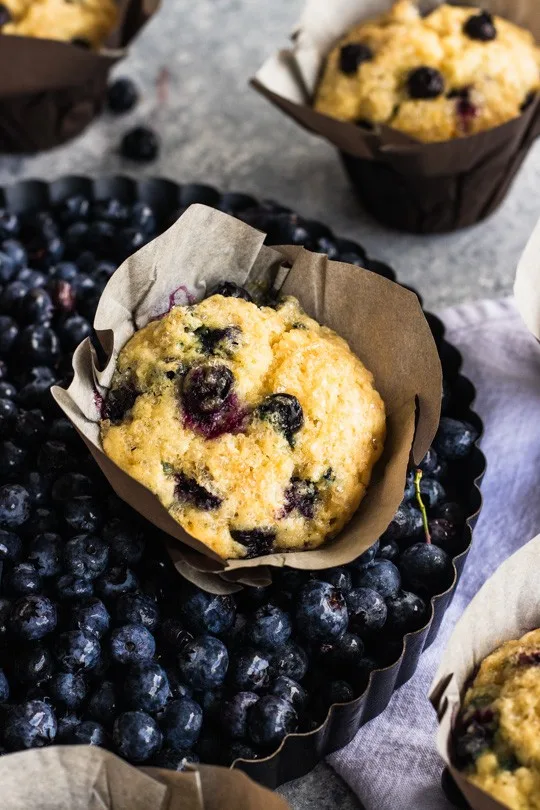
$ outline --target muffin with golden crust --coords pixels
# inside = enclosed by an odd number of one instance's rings
[[[1,33],[23,36],[59,40],[99,48],[118,22],[118,10],[116,0],[4,0],[0,9]]]
[[[180,525],[223,559],[252,557],[276,551],[313,549],[337,534],[351,517],[363,498],[374,466],[382,451],[385,434],[385,412],[383,403],[373,384],[373,377],[340,336],[307,316],[294,298],[286,298],[276,307],[258,306],[246,297],[233,297],[227,284],[223,295],[215,294],[193,306],[177,306],[133,335],[121,351],[102,416],[101,433],[104,452],[126,472],[153,492]]]
[[[540,810],[540,630],[533,630],[520,639],[506,642],[483,661],[475,678],[466,693],[455,731],[455,742],[458,764],[462,766],[469,780],[512,810]]]
[[[540,88],[540,51],[530,33],[506,20],[475,8],[443,4],[426,16],[422,16],[412,0],[399,0],[387,14],[354,27],[330,52],[315,98],[315,109],[331,117],[369,127],[384,124],[423,142],[436,142],[471,135],[504,123],[520,115]]]

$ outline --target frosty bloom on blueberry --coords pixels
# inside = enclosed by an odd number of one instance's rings
[[[295,299],[286,298],[275,308],[255,304],[244,290],[225,281],[198,305],[174,306],[167,314],[143,327],[123,346],[102,414],[101,435],[104,452],[130,475],[151,490],[181,527],[224,559],[255,557],[280,550],[290,551],[315,548],[336,535],[350,519],[365,495],[373,467],[382,451],[385,434],[385,407],[373,384],[373,377],[338,335],[305,315]]]

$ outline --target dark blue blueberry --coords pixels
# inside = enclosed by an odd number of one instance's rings
[[[72,744],[91,745],[99,746],[105,748],[109,747],[109,738],[106,731],[100,723],[94,720],[84,720],[73,729],[69,742]]]
[[[25,685],[38,684],[46,680],[51,676],[53,669],[53,660],[49,651],[41,645],[35,643],[18,648],[10,653],[10,667],[12,674],[12,682]]]
[[[77,266],[72,262],[61,262],[57,265],[49,270],[49,275],[51,278],[59,281],[70,282],[76,278],[79,272]]]
[[[269,690],[270,694],[284,699],[290,703],[299,714],[306,706],[308,699],[308,694],[304,688],[296,681],[287,676],[281,675],[276,678],[272,683]]]
[[[25,447],[35,447],[47,431],[47,427],[43,413],[37,409],[26,411],[20,411],[15,422],[15,440],[18,445]]]
[[[9,687],[9,683],[5,674],[1,668],[0,671],[0,703],[6,702],[9,698],[10,692]]]
[[[8,712],[3,734],[4,744],[8,751],[14,751],[46,746],[52,743],[56,737],[57,727],[56,717],[52,709],[47,703],[37,700],[31,700],[12,707]]]
[[[148,760],[157,753],[162,744],[162,735],[154,719],[143,711],[129,711],[121,714],[115,719],[113,730],[113,740],[115,748],[120,755],[129,761],[137,764]]]
[[[110,420],[114,424],[120,424],[123,420],[125,416],[131,409],[140,393],[133,384],[125,384],[117,388],[109,390],[102,412],[102,418]]]
[[[232,282],[223,281],[219,283],[211,289],[207,296],[208,297],[214,295],[220,295],[224,297],[229,297],[246,300],[247,301],[252,302],[253,300],[250,294],[242,287]]]
[[[3,530],[0,530],[0,562],[7,560],[11,562],[17,561],[20,557],[22,548],[22,544],[20,538],[15,533]]]
[[[316,577],[322,581],[327,582],[334,587],[340,590],[344,594],[348,592],[352,587],[352,578],[351,574],[346,568],[339,567],[318,571]]]
[[[402,591],[395,598],[387,600],[387,617],[386,628],[391,632],[401,637],[405,634],[419,629],[426,622],[426,604],[420,597],[413,593]]]
[[[16,272],[17,264],[9,253],[3,249],[0,252],[0,282],[3,284],[10,282]]]
[[[0,239],[6,239],[18,234],[20,225],[19,218],[16,214],[9,212],[4,209],[0,209]]]
[[[438,480],[423,476],[420,482],[420,491],[422,498],[422,500],[426,508],[431,510],[444,501],[446,496],[445,490]]]
[[[35,567],[31,562],[21,562],[14,565],[5,572],[5,576],[4,583],[6,588],[11,594],[20,595],[29,595],[39,593],[42,589],[42,579]]]
[[[415,592],[434,594],[443,592],[451,585],[454,574],[454,570],[451,559],[443,549],[435,545],[424,543],[417,543],[405,550],[401,556],[400,567],[405,584]]]
[[[350,673],[353,674],[359,670],[364,654],[364,645],[362,639],[354,633],[347,632],[339,639],[338,639],[330,645],[324,645],[321,651],[322,659],[330,672]],[[351,620],[353,619],[352,612],[350,612]]]
[[[317,486],[315,482],[297,477],[293,477],[285,491],[284,496],[284,512],[287,515],[296,510],[303,517],[307,519],[313,519],[315,512],[316,505],[319,495]]]
[[[220,686],[224,682],[229,664],[229,658],[227,649],[223,643],[215,637],[210,635],[203,635],[185,644],[178,656],[178,668],[181,676],[186,683],[196,689],[212,689]]]
[[[137,126],[129,131],[123,136],[120,147],[121,155],[127,159],[139,163],[151,162],[157,158],[159,151],[159,141],[157,135],[150,128],[143,126]]]
[[[6,478],[19,471],[23,464],[26,457],[26,451],[10,441],[4,441],[0,443],[0,477]],[[6,513],[0,502],[0,521],[1,523],[3,514],[9,519],[9,513]]]
[[[53,511],[43,507],[37,507],[32,511],[31,516],[27,522],[23,525],[22,529],[28,537],[32,537],[38,534],[54,532],[59,528],[57,514]]]
[[[200,705],[190,698],[184,698],[170,702],[159,717],[159,724],[163,734],[165,744],[175,749],[189,748],[197,742],[202,727],[203,713]]]
[[[234,376],[231,370],[223,364],[199,365],[192,368],[185,375],[182,385],[182,395],[184,406],[189,414],[205,417],[211,416],[221,410],[227,403],[233,390]]]
[[[180,680],[176,667],[166,667],[165,669],[169,683],[170,695],[172,698],[193,697],[193,690]]]
[[[391,522],[382,536],[383,542],[389,540],[394,540],[398,541],[407,538],[412,538],[420,535],[423,529],[422,516],[420,510],[406,503],[402,503],[399,507]]]
[[[142,624],[127,624],[113,630],[110,637],[110,651],[111,657],[115,662],[123,664],[136,664],[152,658],[155,652],[155,641],[153,636]]]
[[[96,582],[96,591],[99,596],[106,600],[120,596],[121,594],[136,590],[138,586],[138,582],[134,573],[126,566],[118,565],[107,570]]]
[[[17,396],[17,390],[13,384],[7,381],[0,380],[0,396],[4,399],[15,400]]]
[[[79,315],[74,314],[68,317],[58,328],[58,334],[61,342],[65,350],[69,352],[74,351],[83,340],[92,334],[92,326],[86,319]]]
[[[61,672],[53,675],[47,685],[47,689],[50,696],[56,704],[63,708],[70,710],[76,709],[85,699],[87,692],[87,687],[85,678],[81,675],[68,672]]]
[[[438,469],[439,463],[438,457],[435,449],[432,447],[428,449],[426,454],[420,463],[419,467],[425,475],[433,475],[436,470]]]
[[[352,75],[356,73],[360,65],[365,62],[373,59],[373,52],[366,44],[359,42],[353,42],[341,47],[339,64],[341,72],[347,75]]]
[[[190,765],[196,764],[200,761],[198,756],[194,752],[183,750],[177,750],[173,748],[163,747],[153,758],[151,764],[156,767],[179,772],[183,771]]]
[[[156,215],[149,205],[141,201],[138,201],[133,204],[131,214],[131,224],[148,236],[154,236],[157,230],[157,226]]]
[[[83,445],[76,430],[71,422],[65,418],[59,418],[53,420],[49,426],[48,435],[49,439],[62,442],[67,445],[73,445],[73,447],[79,450],[83,450]],[[90,481],[91,480],[86,476],[79,473],[74,475],[80,480]],[[85,494],[90,494],[86,491],[73,492],[73,496]]]
[[[359,572],[356,585],[360,588],[376,590],[384,598],[390,598],[396,596],[401,586],[401,579],[399,570],[394,564],[387,560],[375,560],[372,564]]]
[[[1,292],[0,297],[0,312],[13,316],[14,314],[18,314],[20,303],[26,295],[28,291],[26,284],[22,281],[12,281],[11,283],[7,284]]]
[[[304,423],[304,419],[302,407],[297,398],[292,395],[284,393],[278,393],[266,397],[256,411],[257,416],[261,419],[268,422],[275,430],[282,433],[291,445],[294,439],[294,434],[301,429]]]
[[[155,600],[145,594],[139,593],[128,593],[120,596],[116,602],[115,613],[116,621],[121,624],[141,624],[151,632],[157,628],[159,619],[159,609]]]
[[[453,524],[448,521],[441,518],[437,518],[429,521],[429,530],[431,542],[436,545],[443,548],[449,555],[454,556],[462,543],[463,535],[462,529]]]
[[[458,420],[448,417],[442,417],[440,421],[439,427],[434,441],[434,445],[438,453],[448,460],[459,460],[467,457],[471,451],[473,446],[479,435],[478,430],[471,424],[467,422]]]
[[[247,735],[247,710],[261,698],[253,692],[242,691],[235,694],[223,703],[220,714],[220,720],[221,726],[225,734],[232,739],[244,739]]]
[[[318,701],[325,710],[334,704],[347,703],[354,699],[354,691],[352,686],[345,680],[338,679],[329,681],[323,683],[321,688],[317,695]]]
[[[116,115],[125,113],[131,110],[136,104],[139,98],[139,94],[135,84],[129,77],[121,77],[111,82],[108,86],[106,99],[107,109]],[[115,203],[119,206],[123,205],[117,200],[108,200],[109,204]]]
[[[75,599],[79,599],[85,597],[91,597],[93,593],[93,582],[90,580],[78,578],[71,574],[67,574],[60,577],[56,583],[56,589],[58,598],[63,601],[67,601]]]
[[[361,587],[352,589],[346,596],[351,630],[361,636],[365,634],[372,634],[381,629],[384,625],[386,620],[387,612],[385,601],[380,593],[370,588]]]
[[[53,500],[63,502],[82,496],[89,495],[93,488],[93,483],[89,477],[80,473],[70,472],[59,477],[54,483],[52,489],[52,496]]]
[[[189,591],[180,609],[180,616],[185,628],[195,635],[200,635],[206,633],[217,635],[227,632],[234,624],[236,612],[234,599],[230,596],[210,594],[198,589],[194,589]]]
[[[34,470],[24,471],[20,479],[21,483],[28,492],[32,506],[37,506],[44,505],[49,498],[50,488],[50,481],[46,475]]]
[[[89,597],[80,600],[71,606],[69,616],[70,625],[73,629],[77,629],[88,635],[100,638],[108,631],[110,622],[110,616],[102,601],[95,597]]]
[[[199,341],[201,350],[205,355],[213,355],[222,353],[226,356],[230,356],[239,344],[239,338],[241,331],[238,327],[234,327],[214,328],[205,326],[201,326],[194,330],[194,334]]]
[[[65,503],[64,510],[64,517],[67,523],[77,532],[92,533],[99,531],[103,521],[103,511],[96,498],[89,496],[79,496]],[[104,570],[107,560],[105,560],[98,573]],[[103,556],[106,553],[101,549],[99,553]]]
[[[249,737],[255,745],[268,749],[277,747],[285,736],[296,731],[298,723],[296,712],[291,704],[282,698],[267,694],[251,707],[248,713],[248,731]]]
[[[296,609],[296,624],[299,632],[311,642],[324,641],[329,641],[340,636],[346,630],[348,619],[347,607],[343,595],[335,588],[328,583],[314,580],[305,584],[300,592]]]
[[[220,497],[212,493],[193,479],[182,473],[175,474],[175,486],[174,493],[175,497],[179,502],[184,503],[202,510],[210,511],[219,508],[222,502]]]
[[[54,654],[60,666],[67,672],[72,672],[89,671],[96,667],[99,660],[100,652],[100,646],[98,640],[93,636],[88,635],[79,630],[72,630],[64,632],[57,636],[54,642],[53,649]]]
[[[414,506],[418,505],[417,504],[416,499],[415,476],[415,472],[411,469],[407,474],[403,500],[402,505],[404,505],[408,503]]]
[[[7,239],[2,242],[1,248],[3,253],[7,254],[17,268],[22,268],[26,267],[28,259],[27,252],[23,244],[18,239]],[[0,278],[1,276],[1,269],[0,271]]]
[[[290,641],[274,652],[271,662],[273,672],[277,675],[285,675],[297,681],[302,681],[306,674],[308,669],[308,656],[304,649],[295,642]]]
[[[397,542],[393,540],[384,540],[381,544],[379,550],[378,557],[389,560],[395,564],[396,564],[400,554],[400,550],[399,546]]]
[[[19,392],[18,398],[20,405],[28,409],[35,408],[40,408],[50,411],[55,405],[50,392],[51,382],[43,380],[38,380],[24,385]]]
[[[266,649],[270,650],[281,646],[287,642],[292,632],[290,615],[276,605],[268,604],[258,608],[248,621],[245,630],[245,637],[248,644],[256,648]]]
[[[270,553],[272,551],[276,533],[274,529],[258,528],[257,529],[239,530],[231,530],[230,532],[233,539],[238,543],[244,546],[246,550],[245,559],[252,558]]]
[[[15,349],[23,360],[30,364],[56,365],[60,355],[60,346],[58,338],[56,334],[51,327],[44,325],[31,325],[26,327],[21,331],[16,344]]]
[[[143,662],[130,668],[124,679],[123,684],[124,704],[129,708],[152,712],[160,711],[165,705],[170,695],[170,689],[167,674],[161,666],[154,662]]]
[[[18,314],[22,322],[26,324],[46,324],[51,321],[53,314],[53,304],[49,295],[45,290],[38,287],[29,290],[17,307]]]
[[[171,652],[177,653],[181,651],[187,642],[193,641],[193,636],[185,628],[182,622],[176,618],[168,618],[160,623],[159,630],[159,637],[160,643],[164,645],[167,650]]]
[[[91,718],[96,720],[106,728],[111,727],[118,712],[119,705],[114,684],[110,681],[102,681],[97,688],[91,695],[86,708],[86,714]]]
[[[115,239],[115,256],[119,262],[131,255],[148,242],[147,236],[135,227],[126,227],[120,229],[117,233]]]
[[[92,275],[98,287],[104,287],[117,268],[117,264],[109,261],[100,261],[97,265]]]
[[[78,578],[87,579],[94,579],[102,574],[107,567],[109,552],[107,544],[99,537],[88,534],[82,534],[71,538],[64,546],[64,564],[67,572]]]
[[[40,639],[55,630],[57,623],[57,613],[55,604],[44,595],[29,595],[18,599],[13,605],[9,625],[12,634],[20,639],[32,641]]]
[[[464,524],[466,516],[464,508],[459,504],[455,502],[445,502],[447,503],[440,504],[435,511],[436,517],[447,521],[455,526],[460,526]]]
[[[255,692],[261,690],[266,689],[269,683],[272,670],[269,655],[262,651],[247,648],[239,650],[231,660],[229,678],[230,684],[233,689],[240,691],[251,691]]]
[[[73,458],[73,454],[63,442],[49,440],[44,442],[38,455],[38,469],[45,474],[58,475],[72,466]]]
[[[145,541],[142,532],[131,522],[119,519],[115,519],[106,524],[103,530],[103,537],[109,544],[111,548],[111,555],[118,563],[133,566],[140,562],[145,548]]]
[[[19,328],[17,323],[13,318],[8,315],[0,315],[0,354],[5,356],[10,353],[14,346],[19,334]]]
[[[82,194],[78,194],[65,198],[58,207],[58,217],[60,221],[66,224],[74,222],[88,218],[90,211],[90,200]]]
[[[71,743],[74,732],[82,720],[75,714],[71,713],[69,714],[62,715],[57,718],[57,734],[55,740],[57,744],[67,744]]]
[[[440,97],[445,91],[445,85],[444,78],[440,71],[431,67],[422,66],[409,71],[406,81],[407,90],[410,98],[415,99],[432,99]]]
[[[0,399],[0,436],[6,436],[10,434],[15,424],[18,412],[15,403],[8,399]]]
[[[493,15],[487,11],[481,11],[478,13],[470,16],[464,24],[463,29],[464,33],[471,39],[483,42],[491,41],[497,38],[497,29],[495,25]]]
[[[95,281],[85,273],[79,272],[76,278],[71,283],[71,287],[80,309],[81,302],[92,296],[96,289]]]

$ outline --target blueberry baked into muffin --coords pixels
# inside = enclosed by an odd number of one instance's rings
[[[399,0],[387,14],[354,27],[330,52],[315,98],[315,110],[334,118],[355,123],[368,128],[381,123],[423,142],[436,142],[471,135],[502,124],[520,115],[534,97],[540,86],[540,51],[530,33],[506,20],[476,8],[444,4],[424,17],[412,0]]]
[[[540,630],[536,629],[517,640],[506,642],[483,661],[475,678],[466,693],[455,731],[455,747],[458,766],[463,767],[469,780],[513,810],[526,810],[540,808]]]
[[[305,315],[295,298],[285,298],[275,307],[255,305],[246,291],[226,282],[198,305],[173,307],[169,313],[140,330],[123,346],[102,415],[101,434],[104,452],[125,471],[153,492],[182,528],[224,559],[252,557],[278,550],[313,549],[338,533],[356,510],[365,493],[373,467],[382,452],[385,433],[385,407],[373,384],[373,377],[340,336]]]
[[[118,17],[117,3],[113,0],[4,0],[0,5],[0,33],[5,34],[65,41],[89,48],[100,48],[116,25]]]

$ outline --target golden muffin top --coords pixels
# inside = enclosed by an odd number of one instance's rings
[[[372,375],[337,334],[305,315],[295,298],[284,299],[277,307],[259,306],[244,298],[215,294],[193,306],[177,306],[136,333],[121,350],[100,426],[104,452],[131,476],[149,488],[184,529],[224,559],[256,556],[274,551],[313,549],[338,533],[357,508],[364,495],[374,465],[382,451],[385,434],[385,407],[373,384]],[[239,287],[234,294],[248,295]]]
[[[403,132],[420,141],[433,142],[468,136],[502,124],[520,115],[540,88],[540,51],[530,33],[506,20],[473,7],[454,6],[443,4],[423,18],[413,0],[399,0],[387,14],[356,26],[342,38],[329,54],[315,98],[315,109],[329,116],[366,127],[383,124]]]
[[[0,33],[71,42],[95,48],[100,48],[117,23],[118,17],[117,3],[113,0],[4,0],[0,14]]]

